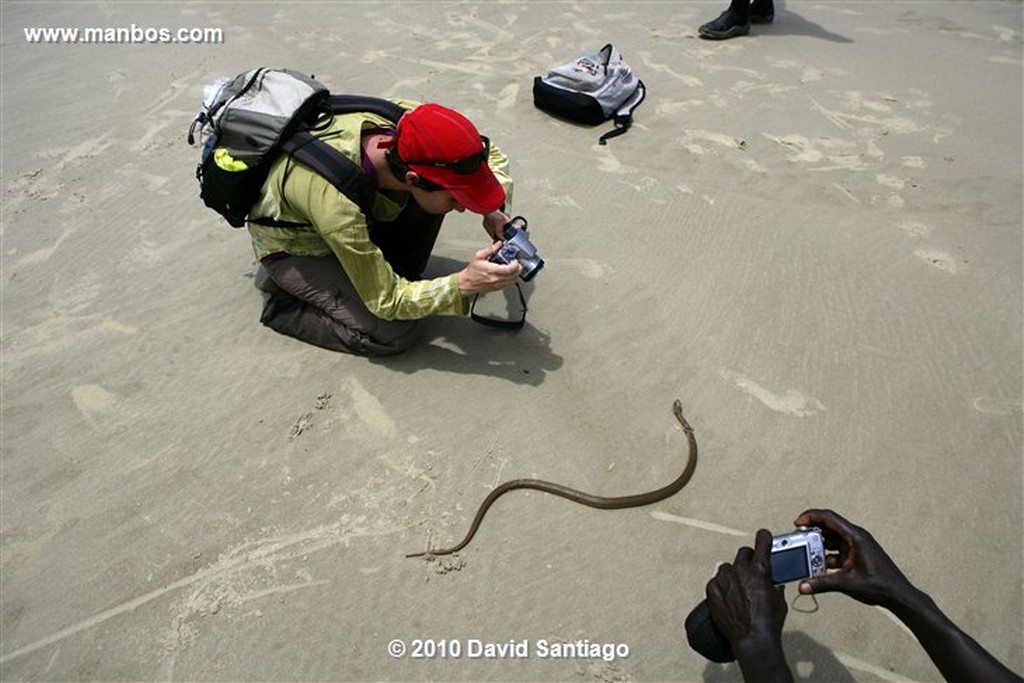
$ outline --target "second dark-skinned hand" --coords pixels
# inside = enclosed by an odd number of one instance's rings
[[[794,522],[798,525],[817,526],[823,530],[826,549],[829,553],[826,559],[828,568],[835,571],[803,581],[798,588],[802,594],[821,593],[833,591],[841,592],[865,604],[890,607],[901,596],[907,595],[913,589],[910,582],[869,532],[830,510],[812,510],[801,513]]]

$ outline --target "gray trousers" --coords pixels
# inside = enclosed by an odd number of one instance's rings
[[[276,331],[324,348],[366,356],[392,355],[408,350],[414,344],[417,321],[389,321],[377,317],[368,310],[336,257],[288,257],[263,264],[279,289],[268,296],[260,321]]]
[[[285,256],[265,259],[263,266],[279,289],[269,294],[261,316],[261,322],[276,331],[324,348],[365,356],[393,355],[409,350],[416,340],[417,320],[385,320],[377,317],[367,309],[339,261],[334,257]],[[425,268],[444,217],[427,214],[410,198],[406,207],[394,222],[373,224],[370,231],[371,240],[379,247],[396,273],[409,280],[420,279]]]

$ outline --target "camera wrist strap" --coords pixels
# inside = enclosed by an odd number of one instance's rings
[[[513,330],[520,330],[525,324],[527,308],[526,301],[519,283],[515,283],[517,291],[522,308],[522,314],[520,320],[504,320],[486,317],[475,313],[475,306],[480,295],[478,294],[474,295],[470,311],[471,317],[474,321],[489,327],[500,329]]]

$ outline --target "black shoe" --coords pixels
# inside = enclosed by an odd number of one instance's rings
[[[294,317],[294,313],[302,308],[304,302],[291,294],[277,287],[274,291],[264,294],[264,305],[261,313],[260,322],[274,330],[282,332],[283,321],[289,320]]]
[[[773,0],[755,0],[751,3],[750,10],[750,22],[756,24],[771,24],[774,19],[774,7]]]
[[[698,31],[701,37],[718,40],[725,39],[748,34],[750,29],[750,23],[743,20],[730,10],[727,10],[714,20],[706,23],[699,27]]]
[[[266,268],[261,263],[257,268],[253,276],[254,286],[262,292],[269,294],[276,292],[279,288],[270,275]]]

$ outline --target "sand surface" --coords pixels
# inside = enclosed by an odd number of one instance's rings
[[[776,22],[730,42],[701,41],[695,29],[723,9],[723,2],[47,3],[5,1],[2,6],[2,506],[0,676],[5,680],[173,680],[736,681],[737,667],[708,664],[685,645],[681,624],[716,566],[763,526],[781,533],[805,507],[831,506],[872,530],[903,568],[958,623],[1016,671],[1022,671],[1022,4],[1018,2],[777,2]],[[264,64],[312,72],[334,90],[439,101],[463,111],[513,159],[514,212],[527,216],[547,267],[529,288],[529,324],[519,334],[488,330],[464,318],[430,319],[420,347],[402,358],[371,361],[309,347],[261,327],[249,240],[200,204],[186,133],[206,82]],[[790,662],[802,680],[935,681],[939,675],[910,634],[884,612],[838,596],[823,596],[816,614],[791,609],[784,638]],[[532,107],[532,77],[606,41],[615,43],[648,86],[630,133],[598,146],[603,130],[558,122]],[[460,540],[481,498],[506,478],[539,477],[611,496],[665,485],[682,469],[686,443],[670,412],[678,397],[696,431],[702,458],[688,488],[651,508],[601,512],[536,492],[514,492],[495,504],[473,544],[456,556],[430,562],[404,554]],[[220,44],[32,44],[24,36],[28,27],[143,27],[219,27]],[[445,224],[432,267],[452,271],[486,241],[475,216],[453,214]],[[619,645],[615,658],[539,656],[540,641]],[[468,656],[475,643],[525,642],[527,658]],[[404,658],[388,655],[397,638],[407,648]]]

